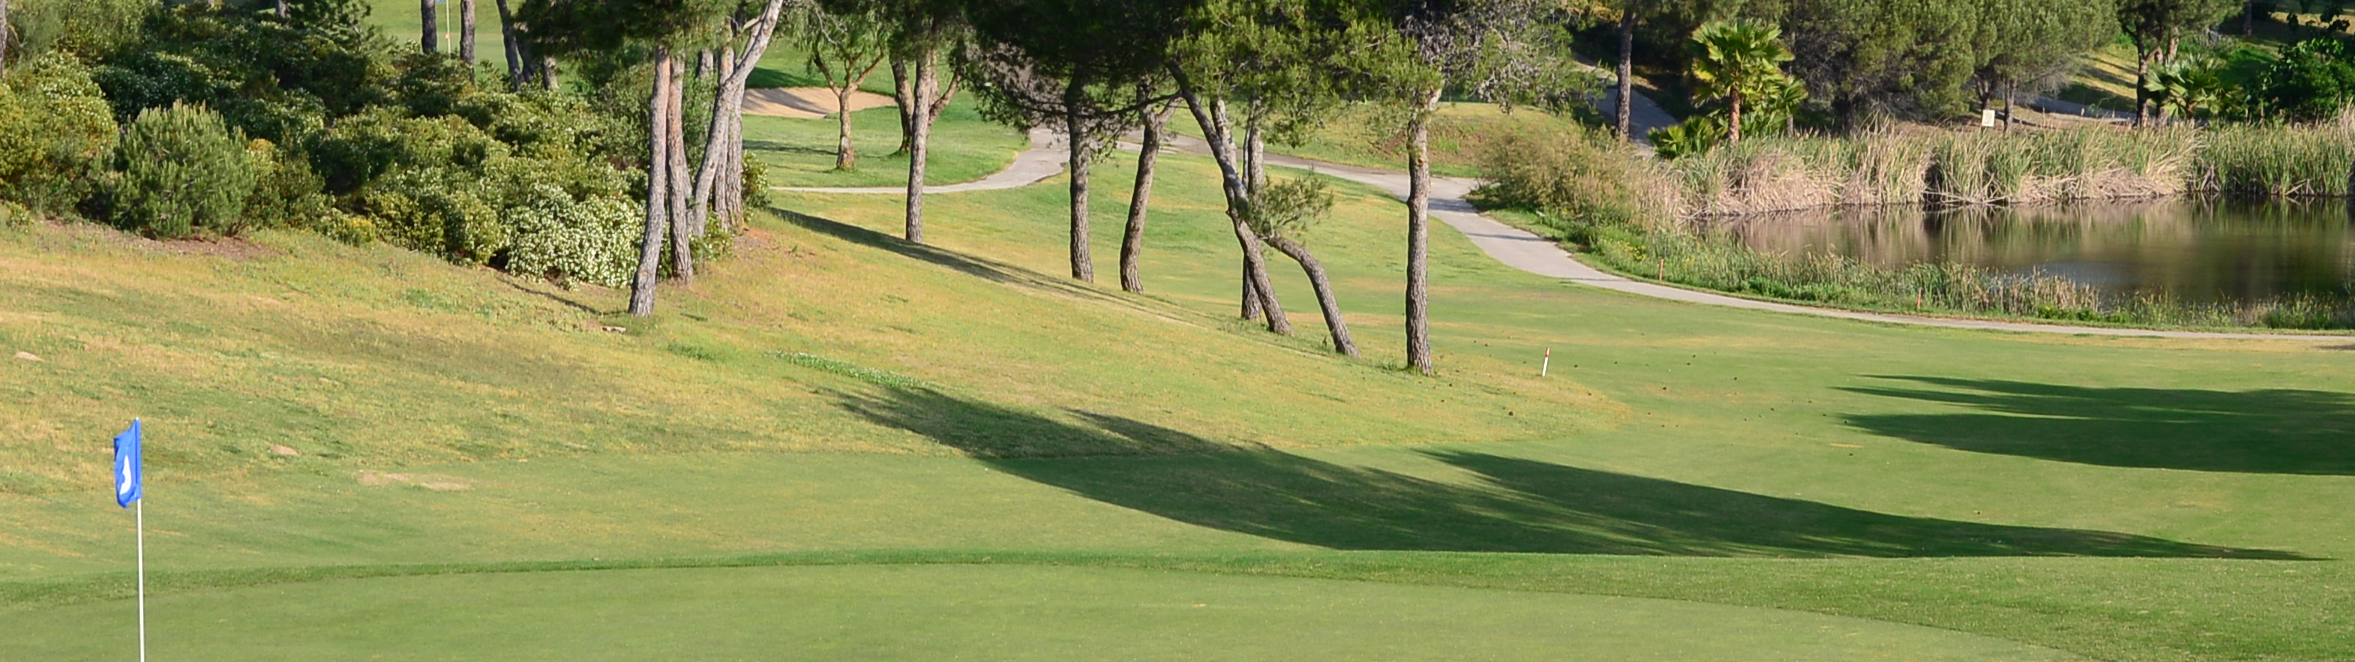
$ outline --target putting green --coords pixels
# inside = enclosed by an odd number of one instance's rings
[[[1068,567],[885,565],[548,572],[344,580],[179,594],[151,601],[152,651],[164,660],[324,659],[418,660],[897,659],[1441,660],[1994,661],[2063,660],[2060,651],[1943,630],[1800,612],[1661,600],[1332,581]],[[0,631],[11,632],[8,654],[30,660],[122,659],[131,641],[131,603],[114,601],[0,616]]]

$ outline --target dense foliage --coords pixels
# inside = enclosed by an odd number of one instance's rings
[[[294,0],[283,18],[272,2],[168,3],[151,0],[18,0],[8,20],[18,36],[0,90],[0,215],[81,216],[162,238],[236,235],[256,227],[307,228],[350,242],[383,241],[464,263],[486,264],[559,281],[625,285],[636,242],[636,202],[642,184],[644,75],[631,52],[582,55],[578,68],[599,75],[594,93],[560,92],[484,79],[459,59],[389,42],[363,23],[369,5],[361,0]]]
[[[120,173],[110,190],[111,220],[120,227],[161,238],[182,238],[201,230],[227,235],[244,230],[244,205],[254,186],[255,167],[246,150],[242,133],[225,125],[220,115],[200,105],[174,104],[169,107],[144,110],[126,127],[116,153],[115,166]]]

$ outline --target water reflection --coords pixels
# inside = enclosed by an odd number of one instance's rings
[[[2347,293],[2355,270],[2355,233],[2350,232],[2350,205],[2339,200],[2251,202],[2195,199],[2158,202],[2084,203],[2016,208],[1974,208],[1931,210],[1915,207],[1848,208],[1715,221],[1710,230],[1730,234],[1755,250],[1796,255],[1829,252],[1891,267],[1924,262],[1958,262],[2001,270],[2058,275],[2115,293],[2164,292],[2187,302],[2242,303],[2295,294],[2336,295]]]

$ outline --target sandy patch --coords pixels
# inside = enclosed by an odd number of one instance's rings
[[[410,474],[361,471],[358,475],[358,479],[361,484],[369,486],[380,486],[400,484],[417,486],[436,491],[455,491],[472,489],[473,486],[456,477],[428,474]]]
[[[804,119],[819,119],[838,112],[837,98],[832,90],[820,87],[796,88],[757,88],[747,90],[742,110],[747,114]],[[855,111],[896,105],[893,97],[867,92],[854,92],[849,101],[850,110]]]

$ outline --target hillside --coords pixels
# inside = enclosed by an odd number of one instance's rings
[[[159,632],[195,660],[391,651],[394,658],[568,656],[623,660],[667,651],[915,659],[1052,638],[1029,658],[1163,641],[1134,657],[1195,658],[1282,628],[1441,660],[1477,648],[1533,657],[1583,644],[1609,659],[2332,660],[2355,651],[2339,619],[2355,590],[2345,518],[2355,461],[2343,448],[2354,366],[2307,343],[2044,337],[1879,326],[1638,299],[1508,270],[1445,229],[1432,235],[1438,379],[1398,371],[1400,207],[1367,188],[1337,184],[1341,206],[1309,239],[1333,273],[1367,359],[1331,357],[1297,268],[1276,263],[1299,336],[1278,339],[1232,319],[1235,254],[1205,160],[1166,157],[1139,297],[1064,279],[1060,183],[932,198],[929,249],[895,242],[897,198],[789,193],[692,286],[665,287],[655,320],[616,317],[621,293],[520,280],[382,247],[353,248],[289,232],[215,244],[149,242],[82,225],[0,229],[0,351],[37,356],[4,360],[0,398],[12,415],[0,443],[0,624],[33,659],[93,659],[117,652],[131,560],[129,520],[105,495],[106,436],[137,415],[151,433],[148,540]],[[1129,158],[1100,170],[1095,253],[1110,274]]]

